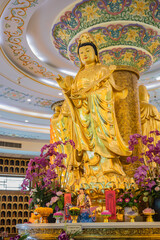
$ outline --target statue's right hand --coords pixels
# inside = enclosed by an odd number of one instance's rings
[[[56,80],[59,82],[65,81],[64,80],[62,76],[58,74],[58,77],[56,77]]]
[[[56,80],[61,88],[64,88],[64,78],[60,75],[58,73],[58,77],[56,77]]]

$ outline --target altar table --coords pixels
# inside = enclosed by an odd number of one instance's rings
[[[82,233],[74,238],[80,240],[86,239],[91,240],[105,239],[112,240],[119,240],[117,239],[126,240],[134,240],[138,239],[149,240],[160,240],[160,222],[133,222],[135,223],[129,222],[114,222],[102,223],[96,222],[98,223],[73,223],[75,224],[69,223],[65,224],[63,223],[57,224],[53,223],[33,224],[17,224],[16,226],[20,234],[29,233],[29,239],[48,240],[52,240],[57,239],[58,235],[67,227],[75,228],[82,227]]]

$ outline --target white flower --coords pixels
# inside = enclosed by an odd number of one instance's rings
[[[37,192],[37,189],[32,189],[31,191],[34,193],[35,192]]]
[[[40,199],[37,198],[37,202],[40,202]]]
[[[156,192],[160,191],[160,187],[158,186],[156,186],[155,189],[155,191],[158,191]]]
[[[30,198],[33,194],[32,189],[29,194],[30,196]]]

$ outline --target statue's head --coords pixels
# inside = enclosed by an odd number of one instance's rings
[[[99,63],[98,48],[96,43],[93,37],[90,33],[86,32],[87,33],[84,33],[80,36],[78,44],[78,53],[80,60],[81,64],[81,68],[85,65],[92,63]]]
[[[144,85],[140,85],[139,88],[139,97],[140,103],[141,101],[148,102],[149,102],[150,95],[149,94],[146,87]]]
[[[55,109],[55,113],[60,112],[61,108],[61,106],[56,106]]]
[[[85,194],[85,189],[84,188],[80,188],[79,192],[80,190],[80,194]]]

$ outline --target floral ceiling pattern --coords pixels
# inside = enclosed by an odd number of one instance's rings
[[[43,0],[26,0],[22,1],[17,0],[10,2],[10,7],[8,11],[4,12],[3,23],[4,35],[5,43],[3,47],[5,51],[9,51],[8,57],[16,59],[16,61],[23,71],[23,68],[32,74],[30,75],[42,77],[49,79],[55,79],[55,76],[53,72],[49,70],[36,59],[32,56],[31,52],[29,52],[25,46],[26,46],[26,41],[25,34],[28,22],[26,20],[32,13],[33,12],[35,7],[38,7],[38,3],[39,4],[43,2]]]
[[[35,97],[34,95],[27,94],[23,92],[18,91],[9,87],[7,87],[1,86],[0,91],[0,97],[6,98],[10,100],[16,101],[20,103],[24,103],[30,105],[36,106],[49,109],[50,111],[52,113],[51,106],[53,103],[54,102],[53,99],[47,99],[39,97]],[[29,98],[29,102],[28,100]]]
[[[140,72],[145,71],[155,62],[160,58],[160,8],[157,0],[152,1],[146,0],[114,0],[110,1],[104,0],[84,0],[74,5],[73,4],[63,11],[58,20],[54,24],[52,29],[53,43],[62,56],[73,61],[75,65],[79,66],[79,60],[77,56],[77,43],[79,35],[84,31],[88,31],[92,33],[96,40],[100,51],[100,56],[101,60],[104,64],[127,65],[136,67]]]

